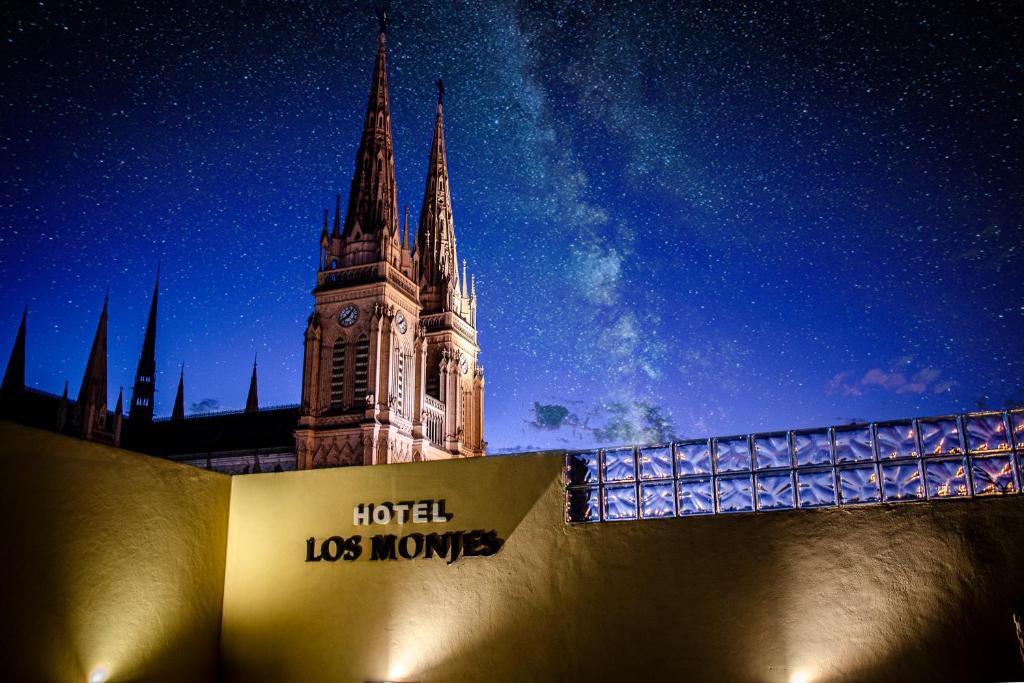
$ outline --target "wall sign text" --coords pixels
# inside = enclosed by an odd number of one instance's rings
[[[494,530],[451,531],[440,533],[378,534],[365,539],[362,535],[332,536],[318,540],[314,535],[306,539],[306,562],[355,561],[363,557],[368,547],[370,561],[429,559],[443,559],[450,565],[461,557],[489,556],[498,553],[504,542]],[[445,499],[434,500],[367,503],[358,504],[353,509],[353,526],[399,524],[447,523],[455,516],[445,510]]]

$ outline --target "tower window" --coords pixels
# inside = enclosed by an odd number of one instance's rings
[[[330,404],[331,408],[339,408],[342,406],[344,391],[344,385],[345,357],[346,345],[344,340],[339,339],[335,343],[333,348],[331,370],[331,385]]]
[[[355,350],[354,398],[357,402],[365,399],[367,392],[368,370],[368,340],[364,334],[357,340]]]
[[[427,361],[426,376],[426,393],[435,399],[440,399],[440,351],[436,348],[430,350]]]
[[[404,377],[405,355],[403,350],[399,348],[397,356],[396,371],[396,376],[397,384],[396,388],[397,404],[397,410],[399,414],[404,414]]]

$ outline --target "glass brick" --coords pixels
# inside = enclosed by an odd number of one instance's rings
[[[623,481],[633,481],[636,477],[636,467],[634,448],[624,448],[622,449],[609,450],[604,452],[603,475],[603,481],[607,483]]]
[[[1011,445],[1004,418],[1002,413],[982,415],[966,415],[965,420],[965,429],[968,447],[972,453],[1008,450]]]
[[[758,510],[787,509],[795,508],[795,501],[792,475],[788,472],[784,474],[761,474],[756,476],[756,486]]]
[[[1010,426],[1013,436],[1013,441],[1017,449],[1024,450],[1024,411],[1011,411],[1009,414]]]
[[[753,489],[750,475],[733,476],[719,477],[716,480],[718,511],[724,513],[750,511],[754,510],[753,499]]]
[[[658,483],[644,483],[640,485],[641,503],[641,517],[646,518],[672,517],[676,515],[674,483],[670,481]]]
[[[714,513],[714,500],[712,483],[710,479],[680,480],[677,485],[678,493],[678,508],[680,516],[710,514]]]
[[[806,508],[836,505],[835,481],[833,471],[830,467],[829,469],[806,470],[797,470],[797,479],[799,503],[800,508]]]
[[[876,426],[876,435],[879,458],[883,460],[905,458],[915,458],[919,456],[915,430],[912,421],[902,421],[904,422],[880,424]]]
[[[833,430],[835,443],[836,464],[851,462],[865,462],[874,460],[873,449],[873,442],[870,427],[865,426],[849,428],[837,428]]]
[[[929,498],[941,498],[962,497],[970,495],[966,473],[966,465],[963,458],[953,458],[925,462],[926,485]]]
[[[746,437],[735,437],[724,439],[716,439],[715,457],[716,473],[747,471],[751,470],[751,462],[748,442]]]
[[[972,474],[975,496],[994,495],[1017,493],[1018,488],[1014,476],[1012,458],[1010,454],[992,456],[976,457],[972,458]]]
[[[637,503],[636,486],[632,484],[617,484],[603,487],[603,518],[607,521],[637,519]]]
[[[842,468],[838,470],[839,480],[840,498],[843,505],[868,503],[880,501],[880,488],[877,473],[873,464]]]
[[[595,451],[585,453],[571,453],[566,455],[566,483],[570,486],[593,484],[598,483],[599,454]]]
[[[571,489],[567,490],[567,517],[570,522],[595,522],[600,520],[600,512],[599,491],[598,487],[586,487],[588,488]]]
[[[642,479],[671,479],[673,475],[672,462],[672,450],[670,446],[658,447],[640,448],[639,453],[640,474]]]
[[[701,441],[682,442],[675,445],[677,475],[681,477],[689,475],[704,474],[711,474],[711,459],[709,443],[706,439]]]
[[[957,454],[964,453],[960,440],[959,428],[955,417],[933,420],[918,420],[918,430],[921,440],[922,451],[925,456],[935,456]]]
[[[923,478],[921,474],[919,461],[898,463],[881,463],[881,469],[883,485],[883,498],[887,501],[921,500],[925,498]]]
[[[827,429],[793,433],[793,444],[797,467],[832,464],[831,438]]]
[[[788,434],[779,434],[757,435],[753,437],[755,461],[757,469],[788,468],[792,467],[790,455]]]

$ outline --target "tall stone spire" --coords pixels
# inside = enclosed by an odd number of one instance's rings
[[[80,388],[75,408],[75,424],[80,429],[83,438],[90,439],[95,431],[106,431],[107,403],[107,326],[109,294],[104,297],[103,307]]]
[[[342,236],[345,241],[343,265],[353,265],[379,260],[390,260],[398,246],[398,216],[389,102],[385,43],[386,15],[382,15],[379,44],[362,136],[356,157],[355,171],[352,180]]]
[[[24,309],[20,324],[3,379],[0,389],[0,395],[4,398],[14,398],[22,392],[25,385],[27,304]]]
[[[438,92],[435,125],[423,202],[417,234],[416,257],[421,289],[421,298],[427,311],[449,308],[453,293],[459,293],[459,279],[444,136],[443,119],[443,106],[444,86],[442,80],[437,80]]]
[[[179,377],[179,381],[177,389],[171,417],[171,421],[180,421],[184,420],[184,396],[183,373],[183,363],[182,366]]]
[[[255,357],[254,359],[252,371],[245,409],[245,413],[256,413],[259,409],[258,405],[257,382],[257,365]]]
[[[155,348],[160,265],[158,264],[149,313],[145,330],[143,343],[135,378],[129,415],[132,425],[151,422],[153,417],[155,385]]]
[[[120,445],[120,440],[123,423],[123,387],[120,386],[114,413],[114,423],[112,427],[113,439],[113,445],[116,447]]]

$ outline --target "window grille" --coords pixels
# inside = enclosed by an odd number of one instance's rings
[[[340,408],[343,402],[344,394],[345,360],[346,345],[344,341],[339,339],[335,342],[332,353],[331,376],[331,387],[330,402],[331,408]]]

